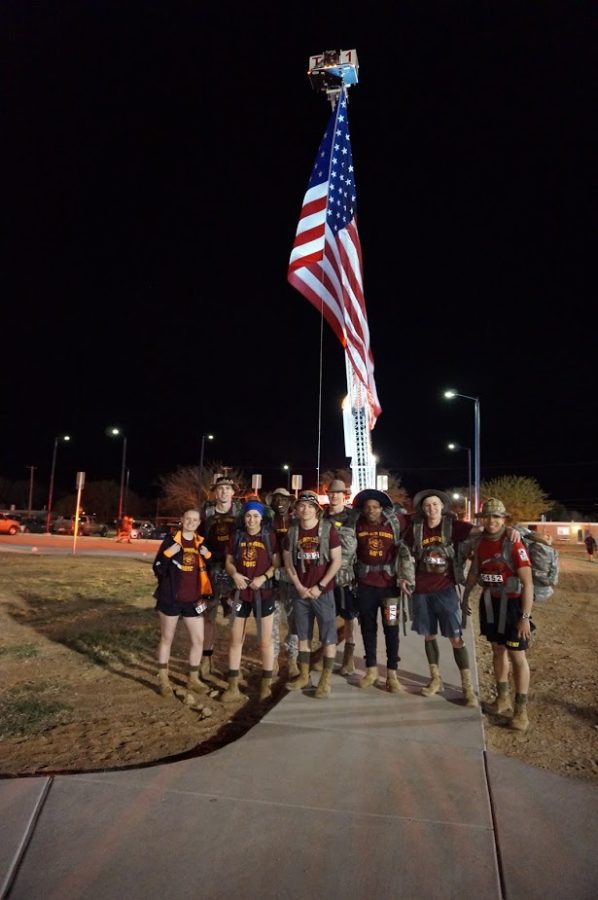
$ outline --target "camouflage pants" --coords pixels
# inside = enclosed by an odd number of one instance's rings
[[[277,598],[275,604],[273,627],[273,640],[274,658],[278,657],[280,650],[280,632],[281,624],[286,624],[288,631],[287,636],[283,646],[289,659],[296,659],[298,654],[298,639],[295,626],[293,606],[293,587],[290,583],[280,580],[277,585]]]

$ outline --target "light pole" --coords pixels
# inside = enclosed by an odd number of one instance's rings
[[[50,481],[48,498],[47,509],[46,532],[50,532],[52,506],[53,502],[54,483],[57,451],[58,442],[61,440],[67,442],[71,440],[69,435],[56,436],[53,445],[53,451],[50,476]]]
[[[480,401],[478,397],[463,394],[451,389],[444,392],[444,398],[451,399],[458,397],[468,399],[474,402],[474,507],[472,519],[477,517],[479,512],[480,490]]]
[[[290,490],[291,468],[292,467],[288,464],[283,464],[282,469],[286,472],[287,476],[287,490]]]
[[[120,522],[123,514],[123,506],[125,482],[126,461],[127,445],[127,438],[119,427],[110,427],[108,430],[109,435],[113,437],[118,437],[122,435],[123,439],[120,485],[118,511],[117,518]]]
[[[201,443],[200,456],[199,471],[199,475],[200,491],[202,490],[203,482],[204,453],[205,449],[205,441],[214,439],[214,434],[202,434]]]
[[[465,447],[457,443],[451,442],[447,444],[448,449],[452,451],[465,450],[467,451],[468,465],[468,490],[467,501],[468,505],[467,516],[467,520],[471,522],[472,501],[472,479],[471,456],[471,450],[469,447]]]
[[[28,504],[28,516],[31,517],[32,511],[33,486],[34,484],[34,471],[36,470],[37,466],[30,465],[25,467],[30,470],[30,482]]]

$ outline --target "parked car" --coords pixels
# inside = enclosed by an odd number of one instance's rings
[[[168,535],[174,534],[180,527],[180,520],[173,519],[158,523],[152,530],[149,536],[150,539],[163,540]]]
[[[21,526],[18,520],[0,512],[0,534],[16,535],[20,530]]]
[[[46,533],[46,520],[38,517],[25,517],[21,519],[21,531],[27,533]]]
[[[78,535],[83,536],[100,536],[104,537],[108,534],[109,528],[107,524],[96,521],[95,516],[84,514],[79,517]],[[75,516],[69,517],[60,517],[53,522],[50,530],[54,534],[60,534],[73,535],[75,526]]]
[[[145,520],[133,520],[133,528],[131,532],[131,539],[146,539],[150,538],[155,527],[152,522]]]

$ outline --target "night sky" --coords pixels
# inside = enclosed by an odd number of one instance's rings
[[[534,476],[553,499],[589,514],[598,506],[596,335],[598,331],[591,248],[595,234],[594,63],[597,30],[593,2],[398,2],[384,15],[367,3],[287,5],[180,2],[4,2],[0,6],[2,140],[2,353],[0,478],[25,481],[29,464],[47,484],[55,436],[68,431],[72,445],[59,448],[57,486],[72,488],[77,469],[93,480],[120,478],[121,444],[105,436],[107,425],[119,425],[127,435],[131,490],[154,495],[158,476],[198,462],[202,432],[217,436],[205,458],[263,474],[265,488],[284,483],[283,462],[314,482],[317,456],[320,322],[314,308],[286,283],[286,272],[304,192],[330,110],[326,99],[312,91],[306,73],[309,55],[333,48],[358,49],[361,82],[351,90],[349,107],[366,299],[382,414],[372,436],[381,464],[399,475],[408,491],[466,483],[467,454],[444,450],[450,439],[473,449],[473,402],[441,399],[445,387],[480,397],[482,479],[507,474]],[[340,405],[345,389],[344,352],[326,325],[324,340],[321,468],[346,466]]]

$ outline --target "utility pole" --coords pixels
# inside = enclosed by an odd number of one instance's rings
[[[34,475],[37,466],[30,465],[25,467],[30,470],[30,485],[29,489],[28,510],[28,516],[31,517],[32,511],[32,499],[33,495]]]

